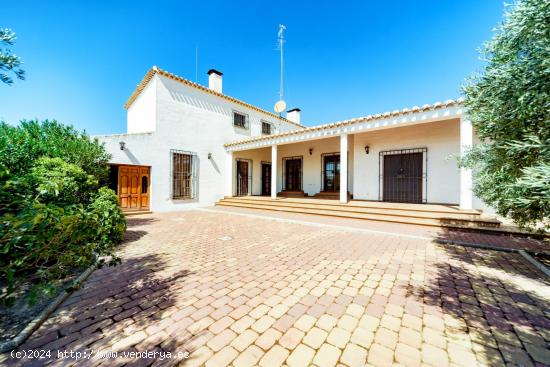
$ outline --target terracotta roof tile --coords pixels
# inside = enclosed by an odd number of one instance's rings
[[[303,128],[306,126],[304,126],[257,107],[237,99],[212,90],[199,84],[161,69],[155,66],[153,66],[145,75],[125,104],[124,106],[127,110],[133,103],[145,88],[154,75],[158,74],[181,83],[195,88],[199,90],[216,96],[251,109],[290,124]]]
[[[277,137],[291,136],[298,134],[321,130],[329,128],[340,127],[350,125],[357,122],[383,119],[392,116],[401,116],[422,111],[428,111],[460,105],[461,105],[464,99],[460,98],[456,100],[449,99],[444,102],[446,103],[437,102],[433,104],[426,104],[421,107],[415,106],[411,108],[405,108],[401,110],[395,110],[391,112],[385,112],[347,120],[304,128],[305,129],[291,131],[282,133],[245,139],[225,144],[226,147],[249,143],[258,141],[267,140]]]

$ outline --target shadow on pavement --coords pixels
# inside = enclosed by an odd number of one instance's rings
[[[442,349],[447,349],[451,359],[464,365],[466,360],[476,365],[475,353],[486,365],[501,365],[532,366],[536,363],[550,364],[550,353],[548,347],[550,332],[549,308],[550,302],[550,284],[518,254],[454,246],[437,246],[435,257],[426,264],[426,277],[423,285],[410,285],[406,294],[424,305],[424,332],[427,328],[434,344]]]
[[[160,333],[167,323],[175,323],[169,316],[175,301],[175,295],[190,274],[189,270],[171,272],[160,255],[153,254],[146,256],[125,257],[120,265],[113,267],[105,267],[94,272],[81,288],[74,292],[55,312],[18,350],[22,351],[31,349],[51,351],[51,357],[39,360],[24,359],[0,361],[9,365],[42,365],[53,360],[61,364],[96,365],[102,362],[108,365],[118,365],[126,363],[147,363],[141,359],[98,359],[100,351],[107,352],[136,352],[147,350],[165,351],[169,349],[158,347],[156,329]],[[68,358],[62,361],[58,352],[70,351],[95,352],[95,357],[87,361]],[[150,364],[157,359],[150,359]]]

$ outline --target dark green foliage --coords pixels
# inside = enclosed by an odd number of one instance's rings
[[[32,167],[28,176],[28,180],[35,184],[36,198],[42,202],[46,202],[60,206],[78,203],[86,203],[90,201],[89,196],[98,189],[98,181],[95,176],[86,174],[83,169],[74,164],[64,162],[61,158],[56,158],[42,157],[37,160],[34,167]]]
[[[74,164],[83,169],[87,174],[95,176],[101,185],[105,183],[108,175],[108,168],[107,164],[109,156],[100,143],[91,139],[84,133],[77,132],[72,126],[66,126],[54,121],[42,121],[31,120],[23,121],[16,127],[0,122],[0,165],[8,167],[12,175],[19,176],[27,172],[37,159],[44,156],[63,159],[65,162]]]
[[[25,72],[19,67],[22,63],[20,57],[14,54],[9,50],[8,46],[11,46],[15,43],[16,37],[15,33],[10,29],[4,28],[0,28],[0,46],[5,46],[0,48],[0,71],[12,72],[17,79],[24,80],[25,78]],[[0,81],[1,81],[9,85],[13,84],[13,79],[6,73],[0,72]]]
[[[550,228],[550,2],[546,0],[520,0],[514,5],[494,38],[487,43],[483,51],[487,64],[482,74],[474,76],[464,88],[466,106],[471,120],[482,143],[467,154],[462,164],[475,169],[475,193],[502,215],[508,216],[521,226]]]
[[[114,191],[106,187],[100,188],[96,197],[91,203],[89,207],[89,212],[97,226],[97,237],[99,242],[105,244],[111,242],[117,243],[121,241],[126,228],[126,222],[122,213],[118,205],[118,198]]]
[[[30,280],[34,286],[31,295],[36,295],[37,291],[47,292],[52,290],[55,280],[62,279],[76,269],[89,266],[95,261],[96,256],[110,256],[112,264],[119,261],[113,252],[116,244],[120,242],[126,227],[126,222],[118,206],[116,194],[112,190],[100,186],[100,181],[104,179],[108,168],[106,163],[109,157],[102,146],[70,127],[65,127],[55,122],[32,122],[24,122],[18,127],[0,124],[0,273],[6,278],[8,287],[0,295],[5,303],[10,304],[20,282]]]

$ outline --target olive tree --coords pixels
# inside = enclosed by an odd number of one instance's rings
[[[465,103],[469,116],[481,142],[467,153],[461,162],[464,167],[474,168],[474,191],[477,196],[496,209],[499,214],[510,217],[520,226],[548,229],[550,214],[550,2],[546,0],[519,0],[508,8],[503,21],[492,40],[485,44],[481,52],[486,62],[482,72],[471,77],[463,88]]]
[[[15,33],[11,29],[5,28],[0,28],[0,81],[9,85],[13,84],[13,79],[8,72],[12,72],[15,76],[17,78],[21,80],[25,79],[25,72],[19,67],[22,63],[21,58],[11,52],[9,48],[15,43],[16,37]]]

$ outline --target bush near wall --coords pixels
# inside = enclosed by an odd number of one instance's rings
[[[97,256],[111,256],[110,264],[116,264],[119,260],[114,253],[115,245],[119,243],[126,228],[126,222],[117,204],[116,194],[106,187],[109,157],[102,145],[72,127],[63,125],[55,121],[34,121],[22,121],[17,127],[0,122],[0,269],[2,292],[0,296],[4,304],[13,304],[19,287],[30,282],[33,288],[29,294],[31,302],[40,293],[51,293],[55,282],[67,276],[76,269],[91,266]]]

